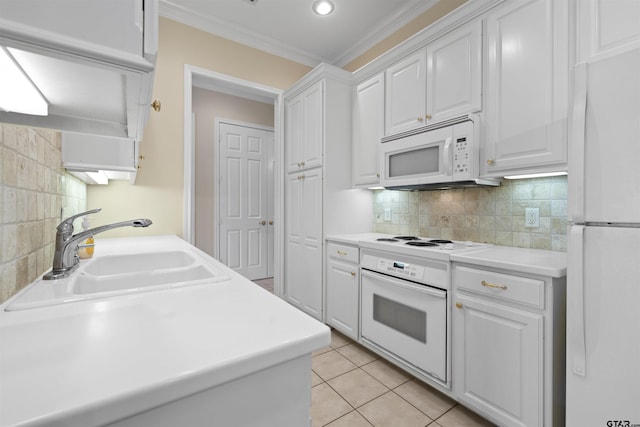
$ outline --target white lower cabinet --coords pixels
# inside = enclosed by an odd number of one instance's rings
[[[359,247],[328,242],[327,246],[326,287],[326,323],[352,339],[357,340],[359,330],[358,326],[359,316],[359,285],[360,281],[359,266]]]
[[[320,167],[299,173],[288,175],[286,185],[286,211],[288,215],[285,255],[287,261],[285,265],[285,273],[287,280],[286,300],[293,305],[319,320],[322,319],[322,172]]]
[[[550,278],[515,274],[475,268],[463,265],[453,265],[453,283],[454,289],[452,313],[453,331],[453,389],[456,399],[500,425],[509,426],[555,426],[564,424],[562,380],[564,376],[564,317],[561,307],[564,303],[564,286]]]

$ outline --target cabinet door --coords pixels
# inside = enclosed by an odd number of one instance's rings
[[[354,111],[353,115],[354,127],[353,152],[352,162],[353,172],[353,186],[369,186],[378,184],[380,176],[379,169],[378,148],[384,133],[384,73],[375,77],[360,84],[355,88],[354,97]]]
[[[326,307],[327,311],[326,322],[354,340],[358,340],[358,315],[359,271],[357,265],[333,260],[329,260],[327,265],[326,290]]]
[[[385,135],[392,135],[416,128],[424,125],[426,102],[426,55],[423,50],[388,68],[385,73],[386,90],[385,107]]]
[[[323,112],[323,82],[321,81],[308,88],[303,94],[303,150],[301,158],[302,168],[307,169],[322,165],[323,147],[323,131],[324,127]]]
[[[576,3],[578,22],[578,62],[588,62],[604,56],[619,54],[632,49],[640,47],[640,2],[627,0],[582,0]]]
[[[446,35],[427,46],[427,81],[426,92],[427,96],[426,119],[427,123],[441,121],[445,119],[479,111],[481,107],[481,83],[482,79],[481,66],[482,46],[481,42],[482,22],[478,21],[466,25]]]
[[[488,64],[486,100],[486,116],[484,145],[481,151],[483,175],[490,176],[566,170],[567,147],[568,61],[568,5],[566,0],[529,0],[508,3],[487,15]]]
[[[541,314],[532,313],[487,301],[457,294],[454,300],[455,306],[453,314],[454,391],[459,400],[499,420],[500,424],[518,426],[542,426],[543,419],[543,319]]]
[[[293,172],[301,169],[301,165],[303,136],[303,99],[301,94],[285,102],[285,136],[286,156],[287,172]]]
[[[291,100],[286,101],[285,108],[285,138],[287,171],[292,172],[308,169],[322,165],[324,117],[323,110],[323,82],[319,81]]]
[[[318,319],[322,319],[322,177],[320,168],[295,174],[290,174],[287,181],[285,218],[287,218],[286,229],[286,238],[285,293],[287,301]]]

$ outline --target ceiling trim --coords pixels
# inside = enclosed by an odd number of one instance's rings
[[[167,0],[160,1],[160,15],[173,20],[201,30],[242,44],[278,56],[312,67],[322,62],[327,62],[327,59],[309,53],[246,29],[231,25],[226,22],[221,20],[208,18],[194,14],[190,11]]]
[[[161,0],[159,9],[160,15],[181,23],[244,45],[312,67],[324,62],[341,67],[349,63],[404,26],[436,4],[439,0],[424,0],[400,9],[394,14],[390,15],[379,27],[373,28],[356,43],[342,54],[333,58],[326,58],[310,53],[274,39],[261,35],[248,29],[232,25],[225,21],[195,14],[191,11],[168,0]]]
[[[331,64],[341,67],[351,62],[400,29],[435,5],[440,0],[426,0],[405,9],[401,9],[395,14],[391,16],[377,28],[373,29],[354,45],[332,61]]]

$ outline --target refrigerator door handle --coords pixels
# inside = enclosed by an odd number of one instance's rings
[[[569,145],[568,186],[571,196],[568,201],[568,217],[569,221],[578,222],[585,222],[585,216],[584,184],[585,180],[585,146],[587,98],[587,63],[582,63],[575,66],[574,71],[574,99],[572,113],[571,131]]]
[[[570,367],[573,373],[580,376],[586,376],[586,346],[585,335],[584,296],[584,236],[585,226],[581,225],[574,225],[569,227],[569,236],[568,265],[572,268],[571,272],[567,274],[567,288],[568,292],[567,305],[568,324],[567,351],[571,365]]]

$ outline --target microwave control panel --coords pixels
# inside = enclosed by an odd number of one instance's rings
[[[471,143],[467,137],[460,137],[455,139],[455,143],[453,149],[453,171],[454,175],[459,176],[463,176],[469,174],[471,169],[470,162],[471,157],[472,159],[471,148]]]

